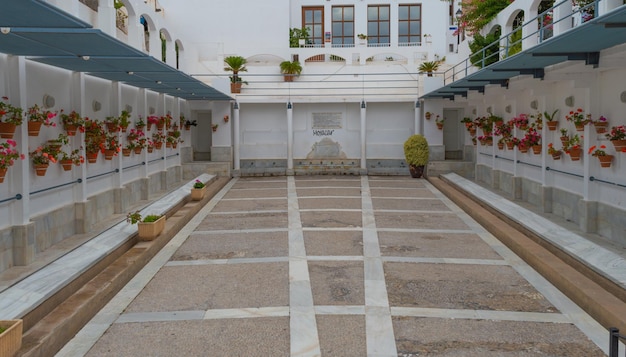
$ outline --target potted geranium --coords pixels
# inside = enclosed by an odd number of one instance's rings
[[[13,165],[17,159],[24,159],[25,157],[24,155],[19,153],[15,148],[16,146],[16,142],[10,139],[5,142],[0,143],[0,183],[3,183],[7,171],[9,167],[13,166]]]
[[[28,136],[38,136],[42,125],[55,127],[56,123],[52,119],[56,117],[57,113],[42,109],[36,104],[31,107],[27,109],[27,113],[26,113],[28,121]]]
[[[157,125],[159,122],[159,117],[154,115],[151,115],[147,117],[147,130],[150,131],[153,125]]]
[[[141,129],[137,129],[133,128],[132,130],[131,128],[127,137],[128,143],[127,148],[134,150],[135,154],[140,154],[143,148],[145,147],[146,143],[145,133]]]
[[[207,189],[207,186],[201,181],[196,179],[194,183],[193,187],[191,191],[191,199],[195,201],[201,200],[204,196]]]
[[[438,129],[441,130],[443,129],[445,118],[443,118],[438,115],[437,114],[435,121]]]
[[[3,96],[0,102],[0,138],[11,139],[13,138],[17,125],[21,125],[23,121],[23,112],[21,108],[13,106],[10,104],[4,102],[8,102],[8,97]]]
[[[423,176],[425,165],[427,164],[429,156],[429,148],[427,140],[423,135],[415,134],[409,137],[405,142],[403,146],[406,161],[409,167],[412,178],[419,178]]]
[[[152,214],[142,217],[139,211],[134,211],[136,212],[128,213],[126,221],[129,223],[138,225],[138,234],[139,240],[146,241],[150,241],[154,239],[162,232],[165,227],[166,219],[165,215]]]
[[[80,153],[80,149],[75,149],[68,153],[62,150],[59,154],[59,162],[62,166],[65,171],[69,171],[72,169],[72,165],[80,166],[85,161],[84,157]]]
[[[582,147],[580,144],[580,138],[577,133],[576,135],[575,133],[569,140],[568,144],[566,148],[564,148],[565,152],[569,154],[572,161],[579,161],[582,151]]]
[[[80,130],[81,132],[85,132],[85,125],[86,123],[84,119],[75,111],[70,112],[69,114],[65,114],[63,110],[60,111],[61,122],[66,130],[68,136],[75,136],[77,130]]]
[[[58,151],[56,149],[52,149],[48,144],[37,147],[36,151],[30,152],[30,156],[37,176],[45,176],[50,163],[56,163]]]
[[[158,150],[162,148],[163,143],[166,139],[166,137],[162,132],[158,131],[152,134],[152,141],[154,145],[154,147]]]
[[[554,160],[560,160],[561,154],[562,154],[562,150],[558,149],[555,148],[552,143],[549,143],[548,146],[548,154],[551,155]]]
[[[606,146],[601,144],[598,148],[594,145],[589,148],[588,153],[595,157],[599,159],[601,166],[606,168],[611,166],[611,162],[613,158],[613,155],[610,155],[605,152]]]
[[[609,139],[613,144],[617,152],[626,152],[626,126],[622,125],[620,126],[616,126],[612,127],[610,132],[605,135],[607,139]]]
[[[114,133],[111,133],[106,135],[103,143],[102,150],[105,156],[105,160],[112,160],[113,157],[118,155],[122,148],[120,143],[118,139],[118,135]]]
[[[601,116],[597,119],[591,121],[595,128],[597,134],[602,134],[607,132],[608,124],[608,120],[605,116]]]
[[[568,115],[566,115],[566,120],[574,123],[575,127],[576,127],[576,131],[582,131],[584,130],[584,126],[590,122],[591,120],[591,114],[585,114],[582,108],[579,108],[574,111],[570,111]]]

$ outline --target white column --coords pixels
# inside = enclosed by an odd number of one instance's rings
[[[291,102],[288,102],[287,107],[287,136],[288,134],[287,143],[288,147],[287,148],[287,175],[293,175],[293,141],[294,137],[293,128],[293,106]]]
[[[558,6],[554,9],[553,14],[554,22],[558,21],[559,22],[554,24],[553,32],[553,36],[557,36],[569,30],[572,26],[572,22],[570,18],[572,11],[572,3],[568,1],[564,1]]]
[[[140,16],[130,16],[129,14],[128,21],[128,45],[129,45],[141,51],[144,49],[143,43],[143,26],[139,22]]]
[[[111,84],[111,90],[110,113],[111,116],[119,116],[121,113],[121,83],[117,81],[113,81]],[[116,188],[121,188],[123,180],[122,176],[123,174],[123,156],[121,152],[116,156],[115,162],[119,171],[118,173],[114,175],[114,184]],[[121,130],[117,132],[117,138],[119,143],[123,148],[123,142],[121,134]]]
[[[423,106],[424,105],[423,101],[416,101],[415,107],[414,120],[414,133],[417,134],[423,135],[424,130],[423,125],[423,121],[421,120],[422,116]]]
[[[10,191],[22,194],[22,199],[15,201],[14,218],[15,225],[28,225],[30,218],[30,204],[29,200],[30,180],[30,168],[28,131],[25,119],[23,124],[17,127],[15,140],[17,143],[16,149],[25,156],[25,160],[16,160],[14,167],[8,169],[7,176],[12,178],[10,183],[15,189]],[[22,56],[14,56],[8,55],[8,61],[7,72],[9,87],[8,95],[10,104],[14,106],[26,109],[27,103],[25,58]]]
[[[234,150],[234,170],[238,172],[240,169],[240,126],[239,109],[239,105],[236,101],[233,108],[233,128],[234,134],[233,136],[234,140],[233,144]]]
[[[70,108],[69,112],[74,110],[83,117],[85,112],[85,100],[84,96],[85,90],[85,86],[84,73],[80,72],[72,72],[72,78]],[[74,192],[77,202],[83,202],[87,200],[87,162],[85,159],[85,163],[80,166],[80,177],[82,181],[80,185],[76,186]],[[85,134],[77,130],[77,136],[80,141],[81,155],[86,158],[85,143]]]
[[[620,0],[605,0],[599,2],[599,15],[603,15],[612,10],[622,5],[624,1]]]
[[[142,118],[147,125],[148,108],[147,105],[147,93],[145,88],[140,88],[138,92],[137,101],[137,115]],[[148,160],[149,156],[146,147],[146,149],[142,151],[143,160],[145,164],[142,169],[142,178],[148,178],[149,172],[149,165]],[[147,139],[151,140],[151,135],[146,126],[143,130],[144,130]]]
[[[361,136],[360,134],[361,154],[361,169],[364,170],[367,168],[366,157],[366,138],[367,134],[366,121],[366,105],[364,99],[360,104],[360,128]]]
[[[114,7],[113,0],[100,0],[99,3],[97,15],[98,27],[105,33],[115,38],[117,33],[116,24],[116,10]]]
[[[522,26],[522,50],[528,49],[534,46],[538,43],[538,35],[531,35],[531,33],[536,31],[535,27],[527,25],[528,26]],[[528,8],[528,14],[524,13],[525,17],[528,16],[527,18],[533,18],[537,15],[536,11],[532,11]]]

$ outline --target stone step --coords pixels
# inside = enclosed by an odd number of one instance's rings
[[[183,179],[191,179],[201,174],[206,173],[213,175],[221,177],[231,177],[231,164],[228,162],[203,162],[193,161],[195,162],[186,163],[182,164],[183,174]]]
[[[455,173],[465,178],[472,179],[474,178],[475,164],[474,162],[449,160],[444,161],[430,161],[427,166],[426,175],[430,177],[437,177],[444,174],[451,173]]]

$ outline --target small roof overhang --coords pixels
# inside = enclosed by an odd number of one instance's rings
[[[4,29],[0,35],[0,52],[13,55],[24,56],[31,60],[76,72],[84,72],[93,76],[109,80],[122,82],[137,87],[144,88],[188,100],[222,100],[231,101],[231,97],[180,71],[116,39],[53,6],[38,0],[19,0],[3,5],[3,10],[0,14],[0,28]]]

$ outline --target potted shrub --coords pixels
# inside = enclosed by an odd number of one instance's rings
[[[230,71],[234,74],[230,76],[231,84],[231,93],[240,93],[242,84],[244,83],[239,75],[238,76],[239,72],[246,72],[247,70],[246,66],[247,61],[244,57],[238,56],[229,56],[223,59],[226,65],[224,68],[225,71]]]
[[[154,239],[162,232],[165,227],[166,219],[166,215],[160,215],[152,214],[142,217],[139,211],[134,211],[136,212],[128,213],[126,221],[129,223],[138,225],[138,234],[139,240],[144,241],[150,241]]]
[[[428,161],[429,155],[429,149],[427,140],[423,135],[415,134],[407,139],[404,144],[404,152],[407,164],[409,165],[410,173],[413,178],[420,178],[424,172],[424,168]]]
[[[12,356],[16,354],[20,349],[22,344],[23,324],[23,320],[19,319],[14,320],[0,320],[0,354],[3,356]]]
[[[204,196],[207,189],[207,187],[204,183],[199,180],[196,180],[191,191],[191,199],[195,201],[201,200]]]
[[[303,47],[309,40],[309,36],[308,28],[304,27],[300,29],[298,28],[290,28],[289,32],[290,38],[290,48],[294,48]]]
[[[75,111],[70,112],[69,114],[65,114],[63,110],[60,111],[61,122],[63,126],[66,131],[68,136],[75,136],[78,129],[82,132],[85,132],[85,125],[87,124],[85,120]]]
[[[441,63],[445,62],[445,57],[443,58],[438,60],[422,62],[418,68],[420,72],[426,72],[428,77],[432,77],[433,76],[433,72],[437,71]]]
[[[9,100],[7,97],[2,97],[0,101],[0,138],[11,139],[13,138],[16,128],[16,126],[21,125],[23,121],[23,112],[21,108],[13,106],[10,104],[4,102]]]
[[[284,82],[292,82],[295,76],[299,76],[301,73],[303,68],[299,61],[284,61],[280,63],[280,70],[284,77]]]

